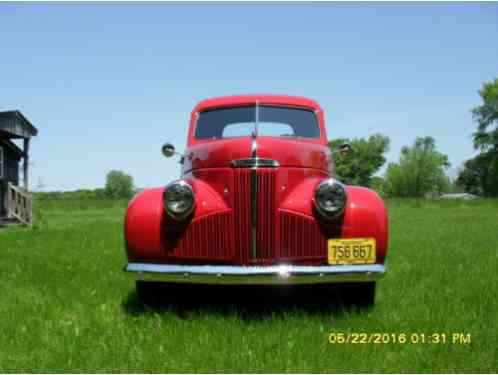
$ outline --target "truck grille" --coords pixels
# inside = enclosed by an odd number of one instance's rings
[[[327,241],[325,236],[321,233],[320,229],[313,220],[293,213],[282,212],[280,218],[280,234],[282,247],[281,252],[282,258],[290,259],[295,258],[322,258],[326,255]]]
[[[260,169],[258,172],[258,214],[257,237],[257,260],[274,260],[277,245],[275,241],[277,208],[276,181],[276,171],[273,169]]]
[[[251,245],[252,241],[251,236],[251,169],[234,169],[234,177],[233,194],[234,198],[233,207],[233,213],[235,232],[235,246],[238,258],[244,263],[248,263],[250,260]]]
[[[230,227],[231,216],[229,211],[201,217],[185,226],[181,225],[167,225],[163,242],[165,251],[170,259],[189,260],[233,261],[235,257],[230,230],[226,230]]]
[[[328,225],[322,226],[313,218],[291,211],[279,210],[278,197],[278,176],[279,168],[259,167],[256,170],[249,168],[232,168],[233,177],[231,210],[215,213],[198,218],[190,222],[180,223],[171,222],[164,226],[163,250],[170,261],[186,262],[198,262],[202,264],[206,262],[250,265],[255,264],[264,265],[274,263],[322,264],[327,262],[327,239],[341,237],[341,230],[339,226]],[[252,197],[252,180],[251,176],[254,170],[257,174],[257,195],[256,246],[253,250]]]
[[[295,261],[306,263],[322,263],[327,261],[327,242],[328,238],[336,238],[341,236],[341,228],[330,224],[325,227],[320,226],[313,218],[310,218],[291,212],[282,211],[280,215],[280,240],[281,246],[280,255],[282,260]]]
[[[252,242],[252,208],[251,175],[254,170],[247,168],[236,168],[234,171],[234,199],[233,212],[235,220],[235,242],[239,259],[244,263],[263,263],[266,261],[273,261],[276,255],[276,218],[277,212],[276,169],[272,168],[259,168],[256,170],[257,176],[257,194],[256,253],[253,257]]]

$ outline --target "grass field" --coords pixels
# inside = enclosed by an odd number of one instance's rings
[[[237,291],[223,290],[225,303],[167,304],[160,309],[144,309],[138,304],[133,283],[121,270],[125,263],[122,223],[126,202],[88,202],[50,203],[38,208],[40,223],[32,230],[13,228],[0,232],[0,372],[216,372],[487,372],[498,372],[498,201],[446,202],[406,200],[389,202],[391,235],[387,277],[379,283],[376,307],[367,311],[343,308],[332,300],[320,305],[310,291],[289,293],[274,299],[273,291],[256,289]],[[329,344],[329,333],[375,333],[404,334],[410,339],[405,343],[369,344]],[[433,333],[447,334],[447,343],[421,343],[423,333],[426,340]],[[453,333],[470,334],[471,343],[453,343]],[[246,303],[230,303],[239,300],[246,293]],[[411,337],[420,340],[418,344],[409,342]]]

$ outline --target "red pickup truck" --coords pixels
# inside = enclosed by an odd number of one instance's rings
[[[387,213],[382,199],[373,191],[362,187],[346,186],[335,178],[332,152],[329,147],[323,111],[315,101],[301,97],[266,95],[245,95],[215,98],[199,102],[192,112],[185,153],[181,154],[181,178],[162,187],[142,191],[130,201],[125,220],[125,234],[128,263],[125,270],[136,278],[139,297],[145,294],[150,281],[211,284],[301,284],[349,282],[357,283],[355,298],[369,304],[374,302],[376,281],[386,273],[384,263],[388,247],[388,228]],[[169,157],[177,154],[172,144],[164,144],[163,154]]]

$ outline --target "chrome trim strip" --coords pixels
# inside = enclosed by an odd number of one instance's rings
[[[304,284],[327,283],[350,281],[356,282],[375,281],[383,277],[387,268],[382,264],[356,265],[299,266],[295,265],[259,266],[192,265],[176,265],[141,263],[129,263],[124,270],[133,275],[136,280],[152,280],[168,282],[183,283],[251,285],[284,284]]]
[[[256,102],[255,111],[255,128],[253,134],[251,154],[252,158],[255,162],[251,167],[251,226],[252,237],[251,240],[252,244],[251,249],[251,258],[253,262],[257,260],[257,230],[258,208],[258,203],[257,199],[258,191],[258,178],[257,174],[258,162],[257,152],[258,146],[257,142],[259,117],[259,102]]]
[[[232,160],[231,162],[231,166],[235,168],[250,168],[265,167],[274,168],[279,167],[279,165],[278,161],[271,159],[267,159],[255,157],[255,158],[240,159]]]

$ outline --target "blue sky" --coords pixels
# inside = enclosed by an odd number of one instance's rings
[[[39,128],[39,136],[33,140],[31,181],[34,189],[42,181],[46,190],[66,190],[104,186],[106,172],[114,168],[132,174],[138,187],[159,186],[179,176],[179,166],[175,160],[163,158],[160,153],[162,142],[171,141],[181,152],[185,144],[189,113],[198,100],[213,96],[249,93],[271,93],[307,96],[318,101],[325,110],[329,137],[364,137],[380,132],[391,137],[391,150],[387,155],[389,161],[397,161],[401,147],[412,143],[416,136],[433,135],[440,151],[448,155],[453,168],[474,155],[470,134],[475,130],[469,110],[481,102],[477,92],[482,83],[498,76],[498,3],[459,3],[429,4],[237,3],[140,3],[84,4],[0,3],[0,110],[19,109]]]

